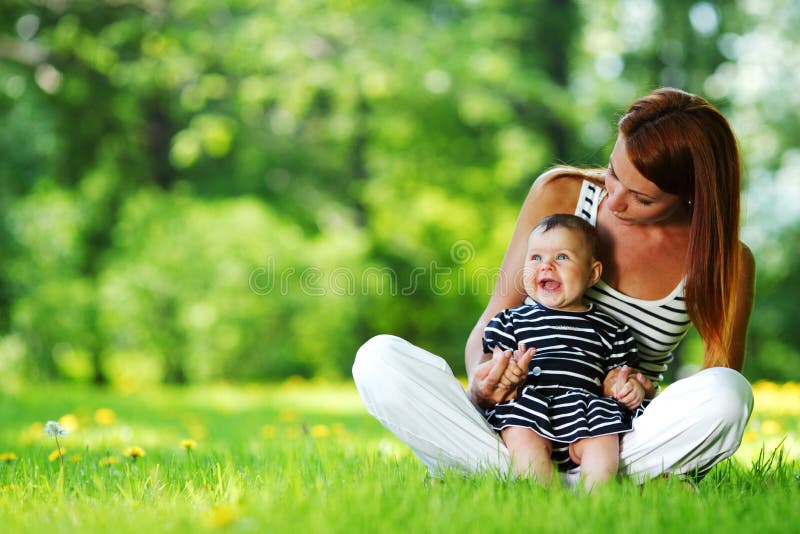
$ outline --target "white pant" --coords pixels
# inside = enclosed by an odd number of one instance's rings
[[[472,472],[489,469],[506,474],[510,465],[509,453],[503,443],[468,397],[461,384],[443,359],[398,337],[380,334],[366,342],[358,351],[353,367],[354,381],[368,412],[413,449],[432,473],[448,468]],[[722,460],[732,455],[740,445],[745,426],[752,410],[753,398],[751,386],[741,374],[728,368],[711,368],[679,381],[664,389],[650,404],[643,415],[635,419],[632,431],[622,435],[619,472],[640,482],[663,473],[686,474],[703,473]],[[577,472],[565,476],[567,483],[574,483]]]

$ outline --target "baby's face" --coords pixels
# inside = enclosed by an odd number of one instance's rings
[[[582,294],[600,278],[601,263],[593,259],[581,231],[558,227],[545,231],[538,230],[530,234],[523,276],[525,289],[529,296],[546,307],[567,311],[582,311],[587,308],[582,302]]]

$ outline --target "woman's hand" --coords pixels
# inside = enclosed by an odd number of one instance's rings
[[[519,350],[513,352],[509,350],[505,351],[496,346],[491,359],[481,363],[476,367],[469,384],[468,395],[475,404],[483,408],[487,408],[495,404],[515,398],[516,388],[524,381],[530,360],[533,356],[535,349],[525,350],[524,345],[520,344]]]
[[[655,395],[655,388],[652,382],[640,372],[626,365],[610,370],[606,376],[603,385],[603,395],[619,401],[624,405],[620,400],[621,396],[629,395],[633,385],[628,386],[629,381],[633,381],[641,385],[643,392],[643,399],[640,399],[639,404],[645,398],[652,399]]]

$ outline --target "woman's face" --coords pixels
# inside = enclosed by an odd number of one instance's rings
[[[690,213],[687,205],[676,195],[664,192],[640,173],[629,159],[623,138],[619,135],[611,155],[609,166],[605,176],[605,186],[609,196],[604,202],[611,214],[624,224],[636,225],[662,223],[670,221],[681,222],[690,219]]]

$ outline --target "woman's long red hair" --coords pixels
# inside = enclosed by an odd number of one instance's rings
[[[740,253],[739,234],[740,200],[740,159],[736,140],[726,118],[704,99],[677,89],[662,88],[634,102],[617,124],[632,163],[642,175],[666,192],[677,195],[692,208],[692,220],[685,267],[685,296],[688,312],[703,340],[706,350],[705,366],[728,366],[730,332],[734,310]]]

